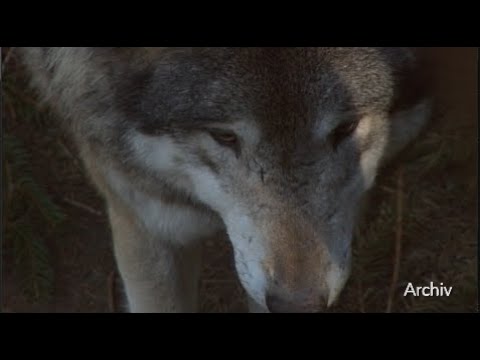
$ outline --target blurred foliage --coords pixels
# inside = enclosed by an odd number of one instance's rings
[[[15,272],[21,288],[29,300],[33,302],[42,302],[47,300],[53,292],[53,271],[49,252],[44,239],[65,217],[63,210],[53,202],[50,196],[37,181],[32,171],[32,157],[18,136],[10,131],[15,122],[31,122],[32,128],[40,115],[38,110],[17,96],[16,89],[15,77],[2,66],[4,72],[2,82],[2,98],[7,116],[8,122],[6,131],[3,135],[4,159],[2,172],[4,185],[5,237],[6,243],[13,249]]]

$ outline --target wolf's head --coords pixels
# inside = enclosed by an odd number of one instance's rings
[[[150,148],[146,160],[163,172],[167,162],[189,179],[190,193],[221,216],[233,246],[237,271],[243,285],[253,299],[273,311],[314,311],[333,302],[346,282],[351,262],[351,241],[356,217],[362,197],[373,184],[379,165],[391,148],[398,148],[417,133],[424,118],[422,105],[409,112],[401,112],[400,103],[409,97],[415,89],[402,89],[413,66],[412,54],[404,49],[343,48],[272,49],[196,49],[171,51],[158,50],[159,63],[144,74],[142,89],[135,98],[127,86],[122,96],[129,99],[127,111],[132,111],[132,104],[143,117],[138,123],[138,134],[132,138],[136,149]]]
[[[197,48],[179,49],[160,48],[143,50],[141,55],[132,55],[135,50],[109,49],[95,50],[99,59],[111,59],[96,65],[109,71],[112,99],[122,111],[125,120],[122,124],[128,149],[152,176],[187,194],[216,212],[223,221],[234,249],[236,267],[243,286],[255,301],[273,311],[316,311],[330,304],[337,298],[349,275],[352,234],[362,197],[373,184],[380,164],[418,134],[428,111],[416,93],[418,81],[411,82],[416,60],[407,48]]]

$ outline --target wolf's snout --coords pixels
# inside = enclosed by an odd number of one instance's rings
[[[268,310],[272,313],[314,313],[323,311],[327,306],[328,296],[321,293],[304,293],[286,294],[278,290],[273,289],[267,292],[265,300]]]

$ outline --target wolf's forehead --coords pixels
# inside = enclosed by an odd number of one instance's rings
[[[182,125],[208,120],[225,122],[253,117],[256,122],[273,131],[301,127],[305,128],[321,120],[323,114],[355,111],[370,107],[384,107],[388,105],[389,95],[388,72],[372,50],[364,51],[306,48],[246,48],[228,49],[210,48],[177,53],[166,62],[161,62],[152,67],[146,92],[141,95],[141,110],[155,121],[170,121]]]

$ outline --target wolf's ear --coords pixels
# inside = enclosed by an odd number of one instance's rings
[[[421,102],[422,100],[431,96],[433,83],[433,76],[432,67],[423,50],[418,48],[404,48],[403,56],[393,54],[394,59],[391,64],[393,70],[394,86],[394,98],[391,105],[390,113],[394,114],[402,110],[410,109]],[[403,50],[401,48],[396,48],[397,51]]]
[[[433,104],[433,99],[430,97],[426,98],[409,108],[403,108],[390,115],[389,124],[389,130],[386,150],[384,155],[382,158],[383,165],[393,158],[418,136],[428,122],[431,116]]]
[[[433,93],[432,89],[433,81],[433,75],[430,64],[421,49],[413,48],[392,48],[390,59],[390,64],[393,70],[394,86],[394,97],[390,108],[389,135],[389,139],[386,152],[383,158],[384,163],[389,161],[417,137],[428,121],[431,115],[433,104]]]

